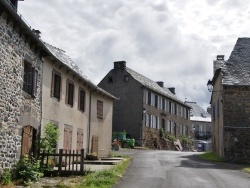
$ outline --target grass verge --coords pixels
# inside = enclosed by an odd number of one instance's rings
[[[223,161],[219,156],[212,152],[208,152],[198,155],[200,158],[205,160],[219,162],[223,162]]]
[[[79,186],[79,188],[86,188],[84,187],[93,188],[108,188],[112,187],[115,183],[117,183],[120,178],[121,178],[129,164],[130,164],[131,158],[124,158],[124,160],[120,163],[114,166],[113,168],[106,170],[99,171],[91,173],[84,177],[83,181],[82,182]]]

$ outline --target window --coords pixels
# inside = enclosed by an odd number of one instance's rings
[[[153,93],[151,93],[151,106],[155,106],[155,94]]]
[[[51,96],[59,100],[61,99],[61,77],[60,73],[59,73],[55,71],[53,71],[52,74],[52,83],[51,92]]]
[[[78,109],[82,111],[83,113],[85,109],[85,91],[81,88],[79,88],[79,94],[78,105]]]
[[[171,112],[172,106],[172,104],[169,100],[169,111],[171,114],[172,110]]]
[[[103,117],[103,101],[97,100],[97,117],[102,119]]]
[[[70,105],[72,108],[73,106],[74,92],[74,86],[73,82],[72,82],[68,80],[67,79],[66,92],[66,103]]]
[[[160,118],[159,117],[155,117],[157,118],[156,121],[156,128],[159,129],[160,129]]]
[[[162,99],[162,110],[165,110],[165,101],[166,101],[163,97]]]
[[[23,91],[24,91],[29,94],[33,96],[33,98],[36,94],[37,87],[37,83],[38,71],[33,67],[32,67],[31,63],[30,63],[26,61],[24,61],[24,68],[23,85]]]
[[[155,95],[155,101],[154,105],[157,109],[158,105],[158,95]]]
[[[146,127],[149,127],[150,125],[150,115],[148,114],[146,114]]]
[[[151,105],[151,92],[149,90],[148,95],[148,100],[147,104],[150,105]]]
[[[170,132],[171,131],[170,126],[170,122],[171,121],[167,120],[167,132]]]
[[[108,82],[111,83],[113,83],[113,77],[109,76],[108,78]]]
[[[128,75],[124,75],[124,81],[127,82],[129,81],[129,76]]]

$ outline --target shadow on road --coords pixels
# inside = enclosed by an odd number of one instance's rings
[[[244,168],[245,167],[249,167],[250,165],[246,164],[237,164],[233,163],[219,162],[207,161],[203,159],[199,158],[200,157],[196,154],[192,155],[181,156],[178,158],[181,158],[181,162],[179,166],[175,166],[178,167],[195,168],[212,169],[217,169],[234,170],[240,170]]]

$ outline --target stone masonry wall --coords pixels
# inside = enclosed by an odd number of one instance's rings
[[[177,127],[176,128],[176,136],[177,138],[181,136],[180,131],[180,125],[184,125],[188,127],[188,136],[193,136],[191,125],[191,121],[190,120],[180,116],[181,112],[180,113],[181,108],[178,108],[177,114],[176,115],[162,110],[163,109],[156,108],[150,105],[144,104],[145,107],[147,111],[147,113],[160,117],[160,123],[160,127],[162,127],[162,122],[161,120],[164,119],[165,121],[165,127],[167,127],[167,120],[169,120],[175,123]],[[155,148],[153,147],[154,145],[155,139],[158,139],[159,137],[160,130],[158,129],[151,128],[147,127],[146,128],[144,124],[144,129],[143,133],[144,143],[145,146],[151,148]],[[175,136],[174,133],[169,133],[171,134]],[[165,116],[164,116],[160,114],[165,114]]]
[[[223,115],[224,127],[224,155],[225,159],[234,162],[246,162],[250,163],[250,105],[250,86],[226,86],[224,92],[223,107],[224,117]]]
[[[39,129],[41,117],[41,78],[42,64],[38,57],[30,48],[29,44],[25,43],[24,37],[20,32],[18,27],[13,27],[12,21],[7,20],[8,15],[4,13],[0,15],[0,171],[4,168],[11,168],[14,166],[20,155],[20,151],[22,138],[22,130],[23,126],[30,125],[37,129]],[[24,57],[26,57],[38,71],[37,90],[37,95],[33,98],[22,90],[23,84],[23,67]]]

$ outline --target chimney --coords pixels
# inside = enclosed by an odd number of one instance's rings
[[[216,70],[222,67],[222,66],[225,62],[224,57],[224,55],[217,55],[216,61],[215,59],[213,62],[214,74]]]
[[[160,87],[164,87],[164,82],[162,81],[158,81],[156,82]]]
[[[10,0],[10,1],[12,5],[15,9],[16,11],[18,6],[18,1],[25,1],[23,0]]]
[[[169,88],[167,89],[169,89],[171,93],[176,94],[175,92],[175,88],[173,87]]]
[[[114,69],[120,69],[124,70],[126,67],[126,61],[117,61],[115,62],[114,63]]]

